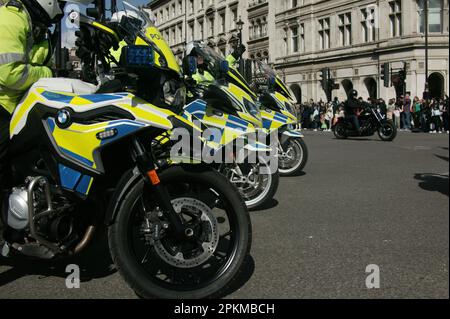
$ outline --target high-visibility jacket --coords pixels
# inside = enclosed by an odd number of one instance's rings
[[[212,75],[212,74],[207,71],[204,71],[203,74],[202,74],[198,72],[192,76],[195,81],[199,84],[209,84],[214,83],[215,79]],[[231,54],[226,57],[226,60],[229,64],[230,68],[236,68],[237,64],[237,61]]]
[[[227,62],[228,61],[230,68],[232,68],[236,69],[238,67],[237,60],[232,54],[229,54],[226,58]]]
[[[19,0],[13,0],[0,7],[0,104],[11,114],[27,89],[40,78],[48,77],[52,77],[52,73],[51,69],[43,65],[47,59],[49,52],[49,44],[47,40],[35,44],[33,39],[32,24],[30,16],[25,7]]]
[[[199,72],[195,73],[192,77],[198,84],[203,84],[205,85],[213,83],[215,80],[215,79],[207,70],[203,71],[203,74]]]

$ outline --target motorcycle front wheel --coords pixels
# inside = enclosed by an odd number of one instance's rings
[[[223,170],[223,173],[238,190],[245,202],[248,209],[252,209],[254,210],[262,207],[271,200],[272,200],[277,191],[279,183],[279,174],[275,168],[275,172],[264,158],[260,157],[257,163],[247,163],[237,164],[227,167]]]
[[[202,166],[174,166],[163,171],[159,176],[162,184],[167,188],[175,211],[180,215],[182,222],[192,230],[189,240],[176,238],[170,231],[170,225],[155,202],[154,195],[147,192],[143,181],[136,183],[124,200],[118,211],[115,223],[109,228],[109,241],[112,258],[120,273],[130,287],[142,298],[192,299],[222,297],[243,271],[244,258],[249,254],[251,243],[251,224],[248,212],[242,199],[237,191],[224,176],[213,170]]]
[[[290,138],[287,142],[280,146],[278,157],[279,163],[278,167],[280,176],[292,176],[297,174],[303,170],[306,165],[308,157],[308,150],[306,144],[302,138]]]
[[[395,138],[397,134],[397,129],[395,125],[392,121],[388,120],[388,121],[383,122],[378,130],[378,134],[381,140],[384,141],[393,141]]]

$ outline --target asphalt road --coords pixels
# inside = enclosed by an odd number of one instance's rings
[[[246,270],[238,285],[226,298],[449,298],[449,172],[449,136],[443,135],[401,133],[393,143],[380,142],[377,138],[337,141],[330,133],[306,132],[306,140],[310,150],[310,158],[304,175],[281,179],[279,189],[274,201],[266,210],[252,212],[254,235],[251,256],[246,263]],[[0,259],[0,298],[137,298],[110,265],[107,254],[98,250],[75,261],[82,267],[81,289],[67,289],[65,285],[65,263],[54,266],[38,263],[11,267],[5,259]],[[369,290],[366,286],[366,267],[370,264],[377,264],[380,270],[380,288]]]

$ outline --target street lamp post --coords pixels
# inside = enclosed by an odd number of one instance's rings
[[[242,45],[243,40],[242,33],[243,28],[244,24],[244,23],[241,19],[241,17],[238,18],[240,19],[236,22],[238,33],[239,41],[239,45]]]
[[[241,46],[243,43],[243,39],[242,32],[244,24],[240,16],[239,19],[236,23],[237,29],[238,31],[239,45],[237,46]],[[245,67],[244,65],[244,61],[241,56],[239,63],[239,71],[242,73],[240,74],[244,74]]]

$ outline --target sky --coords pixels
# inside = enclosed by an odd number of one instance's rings
[[[65,19],[63,20],[62,35],[62,46],[65,47],[69,48],[74,47],[75,37],[74,33],[76,29],[74,29],[68,24],[64,23]],[[133,5],[138,6],[147,4],[152,1],[150,0],[127,0],[127,2]],[[74,5],[69,2],[67,6],[66,7],[66,12],[69,12],[73,9],[70,7]],[[119,11],[122,7],[122,0],[117,0],[117,4]],[[109,9],[110,7],[110,1],[106,0],[106,8]],[[84,13],[85,7],[84,6],[80,6],[80,10],[83,14]],[[67,13],[66,14],[67,17]]]

